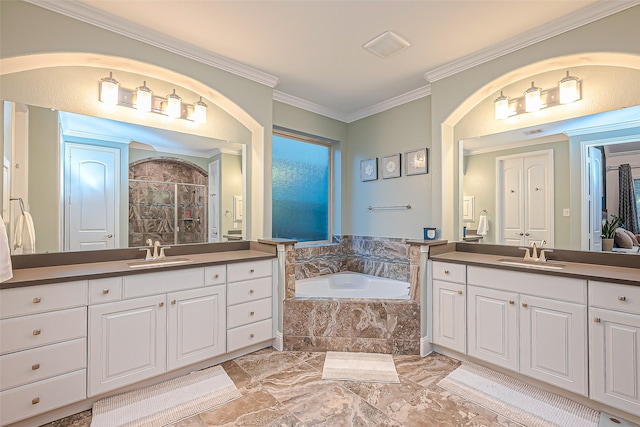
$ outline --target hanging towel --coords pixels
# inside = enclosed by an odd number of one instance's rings
[[[23,211],[21,215],[19,216],[15,231],[13,244],[14,252],[22,254],[30,254],[35,253],[35,230],[32,217],[29,212]]]
[[[0,282],[3,282],[12,278],[13,276],[12,271],[12,267],[10,255],[10,251],[7,233],[5,224],[0,215]]]
[[[482,236],[486,236],[487,235],[489,230],[489,226],[488,222],[487,215],[486,213],[481,213],[478,221],[478,225],[477,234]]]

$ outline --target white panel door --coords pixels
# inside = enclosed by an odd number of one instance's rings
[[[521,158],[508,159],[503,161],[502,170],[502,182],[501,191],[503,204],[502,215],[502,243],[510,245],[523,245],[524,221],[523,174],[523,167]]]
[[[209,209],[209,225],[208,242],[220,242],[220,194],[221,190],[220,179],[220,159],[209,163],[209,195],[208,199]]]
[[[433,342],[444,347],[464,353],[466,349],[466,298],[465,291],[466,285],[447,282],[437,280],[433,280],[433,294],[434,298],[433,307]]]
[[[602,201],[603,193],[603,189],[602,152],[594,147],[589,147],[588,153],[589,189],[589,193],[585,202],[589,202],[589,250],[598,252],[602,250],[602,219],[603,205]]]
[[[65,166],[65,223],[66,249],[75,251],[109,249],[118,247],[118,213],[119,205],[117,196],[119,184],[120,164],[120,150],[114,148],[66,143],[65,148],[66,157]]]
[[[524,204],[525,208],[525,214],[523,219],[525,236],[524,244],[528,245],[532,242],[538,243],[544,239],[548,246],[553,246],[553,209],[552,188],[550,184],[551,174],[550,168],[552,167],[548,154],[527,156],[523,160],[525,190],[524,194],[525,200]]]
[[[520,295],[520,372],[524,374],[582,395],[587,395],[587,353],[586,306],[560,301],[542,298]]]
[[[591,308],[589,312],[590,350],[590,397],[594,400],[604,403],[636,415],[640,415],[640,316],[606,310]]]
[[[517,312],[518,294],[514,293],[472,286],[467,286],[468,328],[467,332],[468,342],[468,354],[491,363],[516,371],[518,370],[518,319]]]
[[[166,369],[166,324],[165,295],[154,296],[92,306],[89,307],[89,350],[88,395],[93,396],[164,373]]]
[[[169,303],[168,324],[168,371],[226,353],[226,284],[204,288],[185,291],[168,294],[167,299]]]

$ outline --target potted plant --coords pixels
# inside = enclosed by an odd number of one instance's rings
[[[602,225],[602,251],[612,251],[616,230],[621,224],[621,219],[615,215],[611,215],[611,220],[603,220]]]

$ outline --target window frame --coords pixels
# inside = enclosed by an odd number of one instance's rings
[[[327,195],[328,199],[327,216],[327,240],[305,241],[298,243],[306,245],[319,244],[324,244],[333,242],[334,219],[334,209],[335,205],[334,200],[334,175],[335,147],[338,142],[330,139],[274,125],[272,132],[271,141],[273,145],[273,137],[277,136],[297,141],[326,147],[329,149],[328,158],[328,191]],[[273,168],[273,154],[271,161]],[[273,226],[273,215],[272,217],[272,228]],[[272,200],[272,208],[273,206],[273,198]]]

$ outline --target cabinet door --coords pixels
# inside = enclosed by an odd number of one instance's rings
[[[226,285],[219,285],[205,288],[168,294],[169,307],[168,322],[168,369],[171,370],[223,354],[226,350]]]
[[[467,289],[468,323],[468,354],[491,363],[516,371],[518,370],[518,325],[517,312],[518,294],[516,293],[478,287],[468,285]]]
[[[93,396],[164,373],[166,369],[166,324],[165,295],[154,296],[98,305],[89,307],[89,396]]]
[[[466,285],[433,280],[433,295],[434,299],[433,308],[433,342],[444,347],[464,353],[466,349],[465,345],[466,341],[465,331],[466,327],[466,299],[465,292]]]
[[[587,395],[587,352],[586,307],[578,304],[542,298],[520,295],[520,372],[524,374],[582,395]]]
[[[640,316],[631,314],[591,308],[589,312],[590,322],[590,397],[595,400],[612,406],[636,415],[640,415]]]

